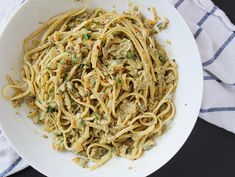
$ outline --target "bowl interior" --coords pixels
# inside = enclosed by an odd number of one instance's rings
[[[200,107],[202,96],[202,71],[199,53],[197,47],[190,31],[182,18],[174,8],[164,0],[150,0],[146,1],[136,0],[131,3],[127,0],[90,0],[85,3],[89,8],[102,8],[109,11],[114,9],[118,12],[122,12],[131,8],[137,5],[142,13],[147,17],[152,18],[152,14],[147,8],[156,6],[159,16],[165,16],[169,19],[170,23],[168,28],[160,34],[157,37],[167,51],[169,56],[175,59],[178,65],[179,77],[179,82],[175,97],[176,115],[174,119],[164,134],[156,139],[156,146],[149,151],[141,158],[135,161],[130,161],[123,158],[114,158],[106,164],[94,171],[82,169],[70,160],[76,155],[69,153],[62,153],[54,151],[51,146],[50,138],[44,140],[43,135],[48,133],[43,131],[41,127],[33,124],[31,120],[27,118],[27,107],[23,107],[16,109],[12,107],[11,103],[0,97],[0,109],[1,113],[0,120],[1,125],[7,137],[16,151],[36,169],[48,176],[54,176],[61,177],[68,176],[72,177],[77,175],[89,177],[123,176],[127,177],[136,176],[146,176],[158,169],[174,156],[187,139],[196,121]],[[6,74],[10,74],[14,78],[19,78],[22,61],[22,48],[23,40],[36,29],[39,27],[39,23],[47,21],[50,17],[70,9],[83,7],[85,2],[75,2],[71,0],[27,0],[24,4],[12,17],[2,34],[0,40],[0,89],[7,84],[5,77]],[[170,45],[167,41],[171,41]]]

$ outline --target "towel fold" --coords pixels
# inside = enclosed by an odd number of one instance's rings
[[[204,72],[204,93],[202,105],[200,111],[200,117],[209,122],[227,130],[235,133],[235,120],[231,117],[235,117],[235,62],[234,57],[235,59],[235,32],[234,34],[235,26],[230,21],[222,10],[219,9],[214,3],[209,0],[169,0],[182,15],[189,26],[195,38],[199,48]],[[27,167],[27,163],[19,157],[7,142],[0,129],[0,177],[7,176]],[[20,5],[25,0],[2,0],[0,3],[0,34],[9,17]]]
[[[235,59],[235,41],[234,39],[235,35],[234,31],[235,27],[222,10],[217,7],[214,3],[209,0],[177,0],[173,1],[174,5],[184,18],[188,25],[189,25],[198,45],[200,51],[203,69],[204,71],[204,95],[199,117],[209,122],[234,133],[235,133],[235,116]],[[191,13],[189,13],[189,8]]]

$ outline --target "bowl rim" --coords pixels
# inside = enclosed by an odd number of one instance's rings
[[[38,167],[36,166],[38,165],[33,164],[27,160],[22,153],[18,151],[14,145],[13,141],[7,136],[5,132],[6,132],[5,128],[1,126],[1,121],[0,123],[0,127],[4,136],[7,140],[8,142],[11,146],[19,155],[25,161],[31,166],[37,170],[41,173],[46,175],[50,174],[47,171]],[[10,16],[6,22],[4,26],[0,32],[0,40],[1,42],[2,38],[7,30],[8,26],[11,22],[12,20],[17,14],[20,11],[29,3],[33,3],[33,2],[28,0],[24,0],[20,5]],[[170,158],[166,160],[154,171],[146,175],[149,175],[155,172],[160,169],[176,155],[188,139],[191,134],[193,129],[194,129],[196,122],[199,116],[200,108],[199,106],[198,112],[198,116],[195,118],[194,119],[192,123],[192,126],[188,132],[186,137],[183,141],[183,142],[179,147],[174,153],[174,155]],[[184,25],[188,32],[189,30],[192,39],[193,39],[196,51],[199,58],[201,58],[200,55],[199,49],[189,27],[182,16],[181,15],[174,7],[170,2],[163,0],[159,0],[163,3],[167,3],[170,8],[177,13],[179,17],[184,24]],[[200,93],[200,107],[201,106],[203,95],[203,84],[204,86],[203,77],[203,69],[201,64],[200,67],[200,73],[197,73],[201,75],[200,85],[201,85],[199,93]]]

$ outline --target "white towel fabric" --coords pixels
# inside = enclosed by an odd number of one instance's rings
[[[169,0],[181,14],[189,25],[198,45],[200,51],[204,73],[204,95],[200,113],[200,117],[207,121],[225,129],[235,133],[235,114],[235,76],[235,59],[234,61],[235,53],[235,39],[234,41],[235,34],[234,32],[235,28],[223,11],[216,6],[209,0]],[[27,165],[12,149],[6,141],[0,130],[0,177],[9,175],[26,167]],[[11,13],[25,0],[0,0],[0,33]]]
[[[235,26],[230,21],[222,10],[221,10],[209,0],[176,0],[172,2],[174,5],[184,18],[190,27],[193,34],[197,42],[200,51],[202,63],[204,71],[204,93],[203,100],[199,116],[203,119],[227,130],[235,133],[235,116],[235,59],[234,61],[235,53],[235,39],[234,41],[235,33]]]

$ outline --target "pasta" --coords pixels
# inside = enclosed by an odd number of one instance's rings
[[[137,11],[126,12],[120,15],[99,9],[91,11],[84,8],[69,11],[61,15],[55,16],[45,23],[36,31],[26,38],[24,44],[24,57],[22,71],[22,83],[15,82],[7,75],[9,85],[3,88],[3,96],[12,101],[14,106],[20,106],[24,101],[32,110],[28,116],[36,123],[43,126],[45,130],[53,134],[53,148],[59,151],[70,151],[80,156],[73,160],[85,168],[95,169],[101,166],[115,155],[134,160],[140,158],[144,152],[155,145],[155,137],[161,135],[168,121],[174,117],[175,111],[173,100],[174,93],[177,86],[178,76],[177,67],[174,61],[170,59],[162,47],[155,39],[155,35],[168,26],[168,21],[160,19],[154,9],[154,20],[146,19]],[[14,90],[13,94],[9,95],[9,90]]]

